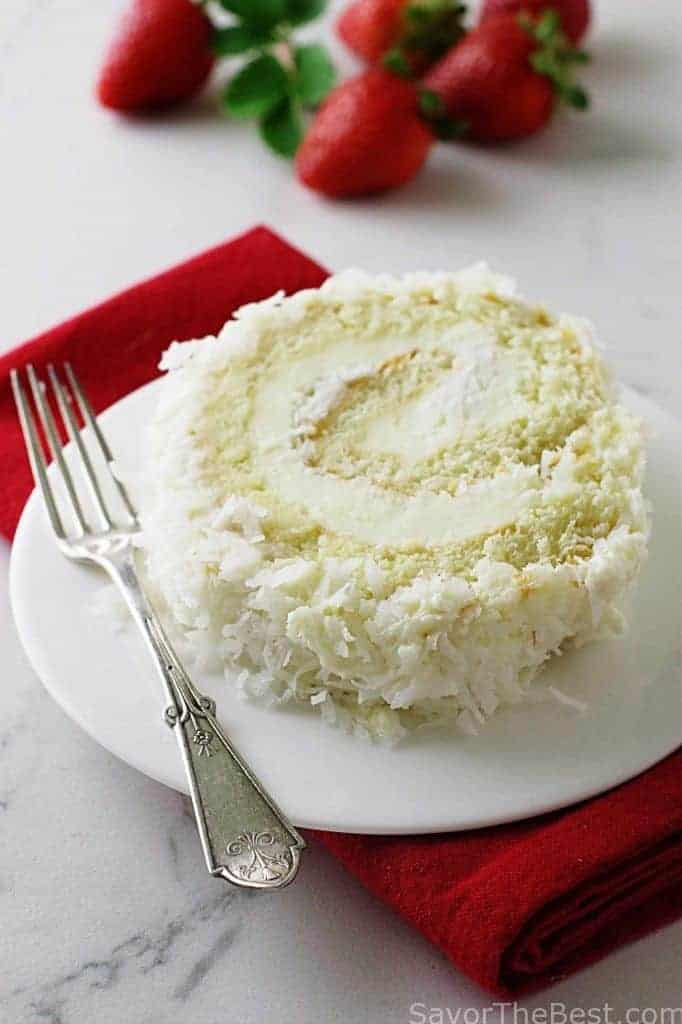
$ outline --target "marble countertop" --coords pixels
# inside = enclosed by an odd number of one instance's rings
[[[682,16],[676,0],[646,6],[637,0],[601,0],[588,78],[595,109],[586,119],[564,116],[542,137],[518,148],[488,152],[441,146],[414,185],[379,201],[333,205],[302,190],[283,163],[265,153],[245,125],[217,121],[209,97],[185,113],[155,121],[122,122],[97,109],[91,98],[92,79],[118,0],[5,0],[0,11],[0,150],[2,154],[0,290],[3,349],[116,290],[258,222],[267,223],[332,268],[355,264],[391,270],[460,265],[482,256],[518,277],[525,292],[594,319],[620,377],[676,413],[682,398],[679,337],[682,185]],[[3,711],[0,724],[0,1015],[1,1024],[167,1024],[184,1018],[194,1024],[259,1024],[267,1020],[411,1023],[414,1003],[433,1009],[432,1024],[485,1008],[492,1001],[450,967],[435,950],[366,894],[319,848],[307,853],[298,884],[278,896],[241,894],[207,878],[186,801],[115,760],[72,725],[42,690],[15,638],[7,598],[8,549],[0,545],[0,630]],[[682,922],[635,944],[522,1005],[526,1008],[611,1006],[615,1024],[630,1007],[656,1010],[680,1005]]]

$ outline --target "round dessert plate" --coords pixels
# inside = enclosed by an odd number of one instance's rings
[[[298,826],[366,833],[426,833],[494,825],[553,810],[616,786],[657,762],[682,742],[682,528],[682,424],[643,398],[628,390],[623,399],[648,425],[647,493],[653,503],[653,531],[649,557],[635,596],[630,629],[625,636],[552,659],[541,680],[586,706],[584,711],[554,701],[504,710],[474,738],[440,730],[417,732],[394,749],[354,738],[324,724],[312,709],[264,708],[241,701],[224,677],[193,672],[199,687],[217,699],[219,716],[227,732],[274,798]],[[65,560],[53,541],[39,495],[33,494],[25,507],[13,547],[11,566],[11,601],[21,640],[40,679],[65,712],[99,743],[132,766],[175,789],[186,791],[184,771],[174,737],[162,720],[164,700],[151,663],[132,625],[94,611],[106,580],[101,572]],[[140,434],[152,414],[157,382],[127,396],[103,414],[102,423],[124,473],[138,469]]]

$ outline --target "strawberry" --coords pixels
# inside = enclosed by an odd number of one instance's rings
[[[211,48],[212,25],[199,6],[189,0],[135,0],[125,14],[107,53],[97,86],[97,95],[103,105],[120,111],[131,112],[165,107],[187,99],[199,91],[210,73],[214,60]]]
[[[555,10],[560,20],[562,30],[569,41],[574,44],[578,43],[585,37],[590,21],[590,13],[589,0],[484,0],[479,17],[479,23],[502,14],[517,14],[523,11],[537,20],[548,9]]]
[[[296,158],[297,173],[301,181],[312,189],[333,197],[373,194],[400,186],[414,177],[424,163],[434,136],[420,117],[417,90],[411,83],[377,67],[347,81],[332,92],[316,116]]]
[[[402,32],[404,11],[406,0],[355,0],[342,13],[336,23],[337,34],[355,54],[371,63],[379,62],[384,53],[396,44]]]
[[[390,67],[400,73],[421,73],[452,46],[463,35],[462,16],[467,8],[456,0],[354,0],[341,15],[336,25],[338,35],[354,53],[369,63],[377,63],[388,55]]]
[[[586,55],[569,47],[558,27],[558,17],[549,11],[536,23],[521,16],[502,15],[486,21],[473,30],[429,71],[423,81],[422,108],[427,111],[426,96],[432,109],[437,106],[439,114],[464,124],[466,137],[481,142],[497,142],[523,138],[541,130],[550,120],[558,97],[581,110],[587,106],[588,100],[584,91],[571,82],[572,65],[585,59]]]

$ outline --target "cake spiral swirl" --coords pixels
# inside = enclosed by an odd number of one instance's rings
[[[216,338],[172,345],[161,364],[168,372],[151,432],[148,459],[149,488],[143,506],[148,571],[197,654],[208,652],[231,671],[248,694],[312,703],[330,719],[391,740],[412,724],[449,717],[470,732],[499,707],[522,700],[534,676],[553,652],[621,629],[623,601],[645,557],[649,518],[641,491],[643,457],[640,424],[614,399],[607,373],[584,321],[547,312],[516,297],[511,281],[477,266],[461,272],[372,277],[353,270],[329,279],[321,288],[244,307]]]

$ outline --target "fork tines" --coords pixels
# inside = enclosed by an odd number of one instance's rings
[[[41,381],[32,365],[26,366],[26,375],[38,418],[34,414],[28,391],[22,383],[19,370],[11,370],[11,384],[31,468],[36,486],[41,491],[53,530],[59,539],[69,540],[68,532],[77,538],[93,532],[86,516],[76,481],[66,459],[56,419],[50,404],[51,396],[66,434],[74,447],[78,463],[87,483],[95,514],[95,530],[113,530],[116,525],[106,501],[103,489],[85,440],[85,431],[80,428],[79,420],[91,435],[104,468],[104,478],[113,484],[124,506],[127,521],[126,528],[138,528],[137,515],[127,492],[113,470],[113,456],[99,425],[91,405],[70,364],[66,362],[60,375],[51,363],[47,368],[48,384]],[[75,531],[67,531],[48,472],[44,448],[38,424],[42,427],[48,450],[58,468]]]

